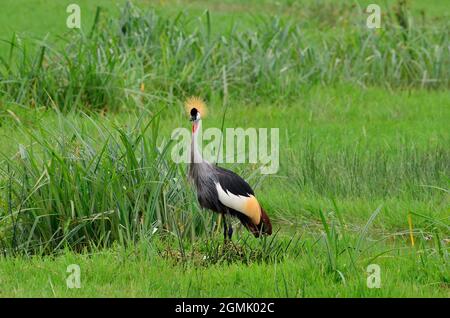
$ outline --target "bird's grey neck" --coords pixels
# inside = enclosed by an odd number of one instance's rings
[[[203,158],[201,152],[199,148],[199,144],[198,137],[201,133],[201,120],[197,123],[197,127],[195,131],[192,135],[191,146],[191,165],[194,164],[200,164],[206,162]]]
[[[208,174],[210,168],[211,170],[211,164],[203,158],[200,150],[199,143],[202,142],[198,140],[198,137],[201,133],[201,121],[199,121],[198,126],[196,130],[192,135],[191,146],[189,173],[191,179],[199,181],[199,180],[205,178]]]

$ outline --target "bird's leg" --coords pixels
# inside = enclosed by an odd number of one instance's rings
[[[232,236],[233,232],[232,223],[230,219],[230,223],[228,225],[228,238],[231,242],[232,240]]]
[[[227,231],[228,233],[226,218],[226,214],[224,214],[226,213],[222,214],[223,218],[224,232],[224,241],[226,244],[227,240]]]

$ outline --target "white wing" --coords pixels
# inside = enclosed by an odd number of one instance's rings
[[[250,218],[255,225],[260,224],[261,213],[261,209],[259,204],[256,198],[252,195],[246,196],[236,195],[226,190],[221,186],[219,182],[216,182],[215,185],[219,196],[219,200],[222,204],[243,214]]]

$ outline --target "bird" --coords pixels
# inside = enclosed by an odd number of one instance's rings
[[[190,149],[190,157],[188,177],[196,190],[198,202],[202,208],[207,209],[222,215],[224,230],[223,228],[224,242],[232,239],[233,230],[231,222],[227,225],[227,218],[234,217],[238,219],[244,226],[248,230],[256,237],[266,236],[272,234],[272,225],[269,217],[256,198],[253,190],[247,182],[241,177],[232,171],[218,166],[209,162],[202,157],[198,144],[198,136],[202,121],[202,116],[206,115],[206,105],[201,98],[195,97],[186,99],[185,106],[190,115],[190,120],[192,123],[192,135]]]

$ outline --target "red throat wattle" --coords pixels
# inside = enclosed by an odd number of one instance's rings
[[[196,133],[195,132],[197,129],[198,124],[196,123],[195,122],[192,126],[192,133]]]

